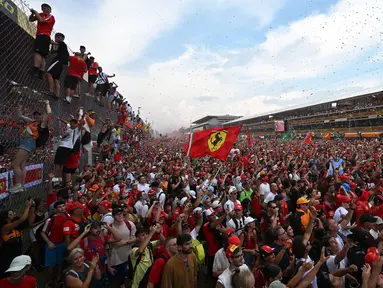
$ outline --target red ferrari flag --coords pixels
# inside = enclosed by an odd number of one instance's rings
[[[205,156],[210,155],[215,158],[222,160],[226,160],[229,153],[232,148],[235,141],[236,141],[242,126],[232,126],[234,127],[218,128],[213,128],[206,130],[196,132],[189,134],[189,140],[185,147],[185,154],[193,158],[200,158]]]
[[[310,144],[312,140],[313,135],[312,134],[310,131],[305,138],[305,143]]]

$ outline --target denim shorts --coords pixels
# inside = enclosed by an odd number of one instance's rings
[[[55,244],[56,248],[52,250],[49,249],[47,243],[45,246],[45,267],[54,267],[54,266],[63,264],[65,256],[66,250],[66,245],[65,243],[61,243],[59,244]]]
[[[21,137],[20,138],[20,146],[17,148],[21,149],[26,150],[24,151],[30,152],[34,151],[36,148],[36,141],[33,137],[29,136],[23,136]]]

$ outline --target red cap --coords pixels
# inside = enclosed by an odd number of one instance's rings
[[[71,213],[73,210],[78,209],[84,209],[84,207],[81,203],[77,202],[72,202],[69,207],[68,210]]]
[[[239,246],[231,244],[226,250],[226,254],[227,258],[231,257],[234,253],[234,252]]]
[[[98,205],[106,208],[110,211],[112,211],[112,205],[110,201],[105,200],[103,201]]]
[[[244,173],[241,177],[241,179],[242,181],[247,179],[247,177]]]
[[[148,191],[148,195],[154,195],[156,193],[155,190],[152,189]]]
[[[229,237],[228,240],[229,245],[235,245],[240,246],[241,241],[240,240],[238,236],[234,235],[233,235]]]
[[[235,204],[234,206],[234,210],[238,210],[242,211],[243,209],[242,205],[240,204]]]
[[[339,195],[341,194],[337,195],[337,201],[340,203],[349,203],[353,200],[352,199],[345,195]]]
[[[346,180],[350,178],[351,177],[347,174],[346,173],[342,174],[339,178],[342,180]]]
[[[269,247],[271,246],[263,245],[260,249],[268,254],[270,254],[274,252],[274,248]]]
[[[267,182],[269,180],[267,176],[264,177],[260,179],[264,182]]]
[[[379,256],[379,254],[378,253],[370,252],[365,255],[365,262],[371,265],[376,261],[378,260]]]
[[[357,184],[353,182],[352,182],[350,183],[349,184],[351,189],[358,187],[357,186]]]
[[[228,228],[225,233],[226,233],[227,237],[228,236],[233,233],[234,233],[234,229],[232,228]]]

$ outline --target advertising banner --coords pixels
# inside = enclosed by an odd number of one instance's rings
[[[28,188],[41,184],[43,180],[43,164],[35,164],[27,166],[26,167],[26,172],[27,170],[26,176],[26,180],[24,186],[26,188]],[[14,180],[14,174],[13,170],[9,172],[9,173],[11,185],[13,186]]]
[[[1,194],[5,193],[8,189],[8,172],[4,172],[6,173],[0,173],[0,194]]]

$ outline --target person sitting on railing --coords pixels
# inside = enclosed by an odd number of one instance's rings
[[[21,135],[20,141],[20,145],[15,157],[13,160],[11,165],[15,175],[15,182],[13,186],[9,191],[11,193],[15,193],[20,192],[24,190],[24,186],[26,176],[26,172],[25,168],[30,153],[34,151],[38,147],[43,146],[48,139],[49,135],[48,124],[49,118],[52,112],[50,105],[48,100],[44,101],[46,105],[46,114],[44,115],[37,111],[33,112],[33,119],[26,116],[22,115],[21,106],[17,111],[17,116],[21,119],[28,123],[25,128]]]
[[[87,70],[87,67],[85,62],[81,57],[81,53],[77,52],[76,51],[75,56],[71,56],[69,57],[69,61],[70,65],[65,79],[64,82],[64,86],[66,89],[66,96],[65,101],[70,104],[71,102],[72,97],[74,94],[77,87],[79,81]]]
[[[32,75],[43,79],[45,68],[46,63],[45,58],[49,53],[49,49],[51,42],[51,35],[55,22],[54,15],[50,14],[52,9],[49,5],[45,3],[41,5],[42,13],[38,13],[35,9],[30,9],[31,13],[32,13],[29,17],[29,21],[33,22],[37,20],[37,26],[36,37],[34,45],[34,62],[33,66]]]
[[[49,89],[46,93],[47,95],[59,98],[60,94],[60,77],[64,66],[68,64],[69,58],[69,54],[67,46],[64,41],[65,37],[63,33],[55,33],[55,41],[52,45],[52,50],[57,53],[51,64],[47,70],[46,76],[48,84]]]

